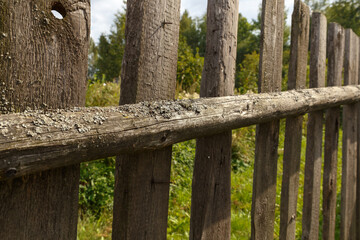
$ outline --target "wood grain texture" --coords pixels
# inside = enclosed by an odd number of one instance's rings
[[[90,1],[83,1],[65,0],[55,6],[53,1],[40,0],[36,1],[30,1],[0,0],[0,90],[1,94],[0,105],[0,112],[4,113],[28,109],[61,108],[79,106],[84,105],[86,85],[88,43],[90,31]],[[34,239],[76,239],[78,203],[79,165],[75,165],[43,172],[36,175],[28,175],[21,178],[0,183],[0,239],[30,240]],[[64,16],[62,20],[54,18],[50,10],[61,8]]]
[[[257,126],[254,172],[251,220],[251,237],[253,240],[260,239],[273,239],[276,190],[277,164],[278,158],[277,149],[278,145],[279,125],[279,121],[268,122]],[[274,92],[281,91],[283,43],[284,25],[284,0],[262,0],[262,21],[260,45],[259,82],[259,92]]]
[[[355,104],[343,106],[343,151],[342,174],[341,197],[341,239],[356,239],[356,205],[357,159],[357,109]],[[344,85],[353,85],[358,83],[359,43],[358,38],[351,29],[346,29],[345,34],[345,48],[344,71]]]
[[[311,89],[274,93],[268,93],[193,100],[149,102],[112,108],[78,108],[70,110],[60,110],[41,112],[36,111],[17,114],[0,115],[0,180],[22,176],[26,174],[42,171],[58,167],[70,165],[84,161],[89,161],[128,152],[160,149],[173,144],[191,139],[214,135],[229,130],[266,122],[287,117],[292,117],[319,110],[356,102],[360,101],[360,86],[346,86]]]
[[[135,103],[147,100],[174,99],[176,83],[177,55],[179,33],[180,1],[174,0],[162,0],[150,1],[128,0],[127,5],[127,11],[125,35],[126,43],[121,73],[121,85],[120,104]],[[121,240],[130,239],[166,239],[171,160],[171,146],[163,149],[139,153],[131,153],[118,156],[116,165],[113,231],[112,238]]]
[[[120,104],[125,104],[156,100],[174,99],[175,95],[176,81],[178,40],[179,36],[180,1],[174,0],[161,0],[151,1],[129,0],[127,3],[127,21],[125,29],[126,45],[122,64],[121,77],[121,85]]]
[[[295,239],[296,220],[299,177],[301,150],[303,116],[299,116],[298,117],[288,118],[286,120],[284,151],[283,164],[283,173],[281,194],[280,217],[280,239]],[[306,78],[309,40],[310,18],[310,10],[307,5],[300,1],[296,1],[292,17],[291,44],[289,69],[288,80],[288,90],[305,88],[306,84]]]
[[[305,177],[303,203],[302,230],[302,239],[318,239],[319,233],[320,198],[321,177],[322,163],[322,145],[323,123],[323,111],[309,113],[308,118],[305,169]],[[325,16],[320,13],[312,13],[311,38],[310,69],[310,88],[325,87],[326,57],[327,20]]]
[[[230,239],[231,233],[231,158],[232,130],[206,138],[201,138],[197,139],[196,153],[193,177],[192,192],[190,230],[190,239],[197,240],[203,239],[205,240]],[[209,0],[207,10],[207,25],[206,48],[202,77],[200,97],[216,97],[233,95],[235,83],[236,57],[239,1],[235,0],[217,1],[219,0]]]
[[[323,239],[335,240],[335,235],[336,209],[337,187],[337,173],[338,151],[338,145],[340,122],[340,107],[326,110],[325,131],[324,156],[323,185]],[[339,24],[331,23],[329,25],[327,41],[328,66],[327,83],[328,86],[341,86],[342,80],[342,73],[344,57],[345,31]]]
[[[227,132],[205,138],[201,138],[197,139],[196,161],[195,161],[193,182],[191,220],[190,239],[230,239],[231,229],[230,219],[231,215],[231,146],[232,133],[229,131]],[[202,151],[207,148],[207,151]]]

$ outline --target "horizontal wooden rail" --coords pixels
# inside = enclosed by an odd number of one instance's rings
[[[4,180],[54,168],[115,155],[120,153],[161,148],[179,142],[204,136],[216,134],[224,131],[305,113],[356,102],[360,100],[360,85],[356,86],[336,87],[321,88],[273,93],[268,93],[192,100],[145,102],[138,104],[107,108],[77,108],[70,110],[57,110],[44,112],[30,111],[22,113],[0,115],[0,180]]]

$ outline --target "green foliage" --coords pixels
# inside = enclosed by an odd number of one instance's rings
[[[88,79],[93,79],[95,78],[96,70],[97,72],[95,65],[98,60],[98,49],[93,39],[91,38],[90,38],[88,56]]]
[[[360,35],[360,2],[357,0],[338,0],[330,5],[330,6],[326,8],[325,12],[327,19],[328,17],[328,22],[336,22],[343,26],[345,28],[351,28],[356,34]]]
[[[246,54],[244,59],[242,62],[239,67],[240,69],[236,74],[236,79],[240,80],[236,82],[236,89],[238,93],[243,94],[250,92],[252,92],[256,93],[258,89],[257,83],[258,83],[259,60],[259,54],[255,52],[254,52],[250,54]]]
[[[120,93],[120,84],[115,83],[111,82],[105,82],[105,80],[97,80],[96,75],[93,76],[95,80],[91,81],[88,82],[88,88],[86,94],[86,107],[95,106],[103,107],[108,106],[115,106],[119,105]]]
[[[250,54],[254,52],[259,52],[260,32],[260,30],[259,25],[254,23],[254,20],[251,24],[248,20],[239,13],[238,22],[237,43],[237,65],[238,65],[245,60],[246,55]]]
[[[329,0],[304,0],[304,4],[305,2],[312,10],[313,11],[324,11],[329,4]]]
[[[112,225],[112,221],[113,217],[111,212],[103,211],[101,215],[97,217],[90,213],[86,213],[80,216],[80,218],[78,222],[77,231],[78,234],[77,239],[80,240],[111,240]]]
[[[168,239],[181,240],[189,237],[190,225],[191,195],[191,191],[193,168],[193,163],[195,156],[195,148],[196,142],[194,140],[189,141],[173,145],[172,162],[169,208],[168,227]]]
[[[95,74],[98,76],[102,76],[106,81],[118,81],[120,75],[122,60],[124,52],[125,44],[125,24],[126,16],[125,11],[121,11],[123,12],[118,12],[115,16],[114,24],[111,29],[110,34],[106,35],[103,34],[100,36],[98,45],[95,45],[93,41],[91,42],[89,50],[89,74],[90,79],[93,79]]]
[[[115,165],[115,158],[106,158],[104,159],[88,163],[84,163],[81,165],[80,176],[80,182],[79,205],[80,209],[82,213],[87,213],[92,214],[98,218],[102,212],[107,211],[111,212],[113,204],[114,179]]]
[[[181,37],[179,43],[178,55],[177,74],[177,80],[178,90],[184,90],[190,92],[200,92],[200,84],[203,66],[204,62],[204,58],[199,56],[198,52],[194,55],[192,50],[183,37]]]
[[[249,79],[247,74],[250,74],[244,72],[244,67],[248,67],[249,63],[251,65],[253,64],[249,62],[249,54],[255,54],[259,52],[260,42],[260,30],[259,26],[255,20],[251,23],[244,17],[239,13],[238,22],[237,43],[237,47],[236,66],[237,66],[235,78],[235,88],[239,90],[245,90],[239,92],[243,93],[247,91],[247,89],[243,89],[244,86],[249,85],[248,81],[253,80],[253,78]],[[250,73],[253,69],[249,69]]]
[[[181,17],[180,22],[180,34],[181,38],[186,41],[187,45],[189,45],[192,50],[194,55],[198,54],[202,57],[204,57],[205,53],[206,37],[206,15],[201,16],[203,17],[198,18],[194,18],[190,17],[189,13],[186,9]]]

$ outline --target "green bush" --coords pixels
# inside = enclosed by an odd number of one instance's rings
[[[88,88],[86,94],[86,107],[98,106],[101,107],[111,106],[115,106],[119,105],[120,93],[120,84],[111,82],[106,82],[103,80],[96,79],[98,80],[90,81],[88,83]]]
[[[80,171],[80,184],[79,203],[80,209],[82,213],[90,213],[98,217],[104,210],[108,211],[112,211],[113,202],[114,182],[115,162],[115,158],[113,157],[111,158],[107,158],[92,162],[86,163],[82,163]]]

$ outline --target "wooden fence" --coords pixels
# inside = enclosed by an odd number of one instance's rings
[[[57,1],[39,0],[33,1],[0,0],[0,89],[1,93],[0,140],[0,239],[76,239],[77,214],[78,210],[79,163],[117,154],[114,206],[113,239],[166,239],[171,157],[171,145],[178,142],[198,138],[194,170],[190,234],[190,239],[230,239],[231,230],[230,226],[231,204],[230,197],[231,129],[257,124],[251,227],[251,239],[274,239],[275,206],[279,132],[279,119],[286,118],[283,176],[281,194],[280,239],[294,239],[297,211],[298,187],[304,187],[302,229],[302,239],[317,239],[319,235],[319,217],[322,212],[322,239],[335,239],[336,189],[339,128],[343,128],[341,200],[341,239],[358,239],[360,234],[360,191],[358,174],[360,126],[358,121],[360,94],[359,36],[335,23],[329,23],[321,13],[313,13],[310,26],[310,10],[303,2],[296,0],[292,18],[291,49],[287,91],[281,92],[284,13],[284,0],[263,0],[259,76],[259,94],[232,96],[234,83],[238,8],[239,0],[223,2],[208,0],[207,31],[207,46],[201,88],[201,97],[213,97],[194,100],[174,101],[180,1],[175,0],[143,1],[127,0],[126,46],[121,76],[122,81],[120,107],[106,108],[83,108],[86,85],[86,64],[89,35],[90,1],[61,0]],[[308,112],[305,174],[305,185],[299,186],[300,159],[303,117]],[[310,46],[310,89],[306,89],[309,42]],[[323,184],[322,188],[323,202],[320,210],[322,152],[324,152]],[[53,18],[51,10],[57,10],[64,19]],[[325,135],[323,144],[323,129],[325,124]]]

